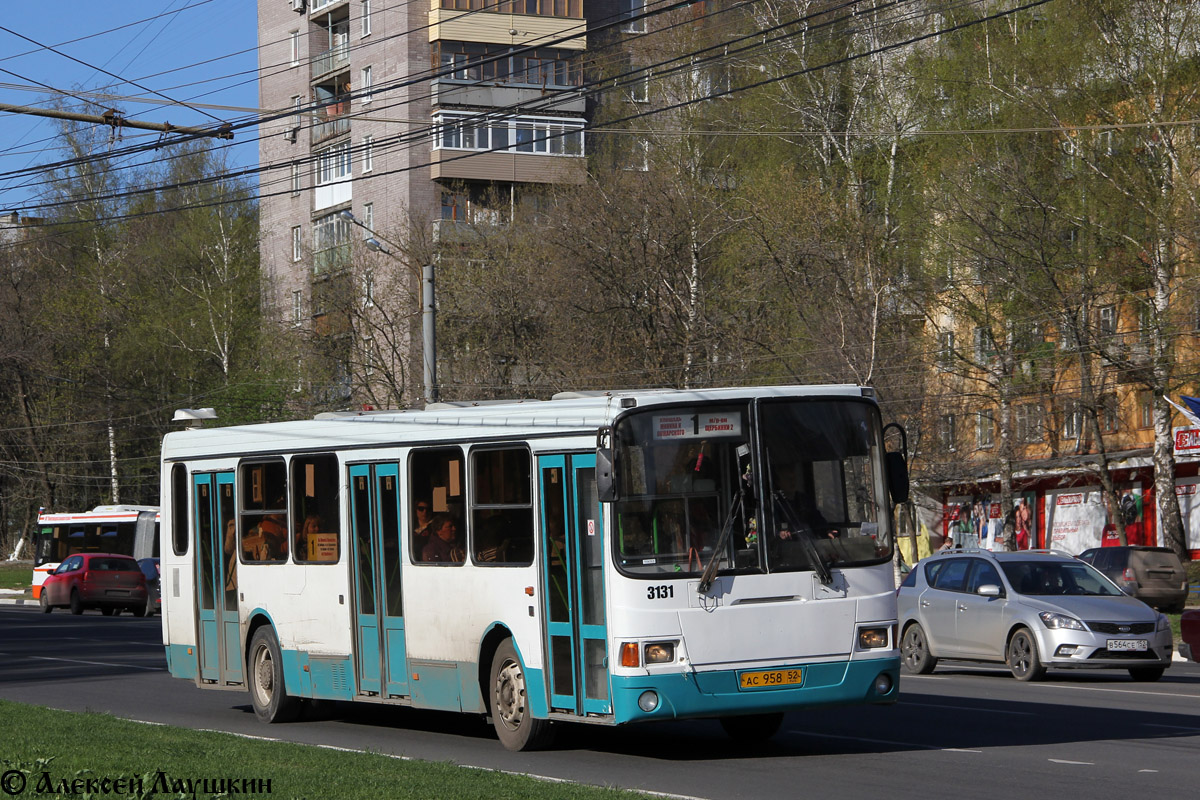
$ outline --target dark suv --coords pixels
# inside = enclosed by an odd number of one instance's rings
[[[1180,558],[1170,548],[1143,546],[1115,546],[1088,549],[1077,557],[1091,564],[1128,593],[1159,610],[1171,613],[1179,613],[1184,609],[1188,594],[1187,576]]]

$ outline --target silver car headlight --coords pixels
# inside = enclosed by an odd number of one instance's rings
[[[1054,629],[1062,629],[1086,631],[1087,630],[1081,621],[1072,617],[1052,612],[1044,611],[1039,613],[1040,618],[1047,628]]]
[[[1164,614],[1160,613],[1157,617],[1157,621],[1156,632],[1162,632],[1170,629],[1170,622],[1168,617]]]

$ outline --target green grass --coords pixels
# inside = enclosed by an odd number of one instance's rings
[[[0,589],[26,589],[30,587],[32,572],[32,562],[21,561],[19,562],[0,562]]]
[[[78,778],[142,778],[143,793],[108,796],[143,797],[154,788],[161,770],[167,780],[217,778],[271,780],[271,798],[339,798],[439,800],[514,798],[536,798],[540,800],[621,800],[647,797],[633,792],[600,787],[541,781],[528,777],[454,766],[450,763],[405,760],[374,754],[342,751],[296,744],[257,740],[227,734],[136,723],[97,713],[72,713],[0,700],[0,727],[6,740],[0,752],[0,774],[14,769],[26,773],[27,789],[18,797],[32,797],[41,773],[48,772],[55,787]],[[175,799],[176,791],[155,795]],[[214,797],[211,793],[197,792],[196,798]]]

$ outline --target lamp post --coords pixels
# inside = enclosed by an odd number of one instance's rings
[[[423,368],[424,398],[426,403],[434,403],[439,401],[436,368],[436,321],[434,273],[434,265],[432,261],[423,265],[421,269],[421,291],[423,347],[422,356]],[[355,218],[349,210],[344,210],[340,212],[341,218],[373,234],[364,241],[367,248],[375,252],[379,252],[399,260],[398,256],[385,246],[386,240],[380,241],[366,225]]]

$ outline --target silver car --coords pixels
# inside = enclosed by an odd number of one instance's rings
[[[940,658],[1007,663],[1014,677],[1026,681],[1041,679],[1047,668],[1127,669],[1135,681],[1156,681],[1171,664],[1173,637],[1167,617],[1126,594],[1095,568],[1068,555],[1043,551],[997,552],[966,550],[935,555],[920,561],[898,588],[902,667],[911,674],[931,673]]]

